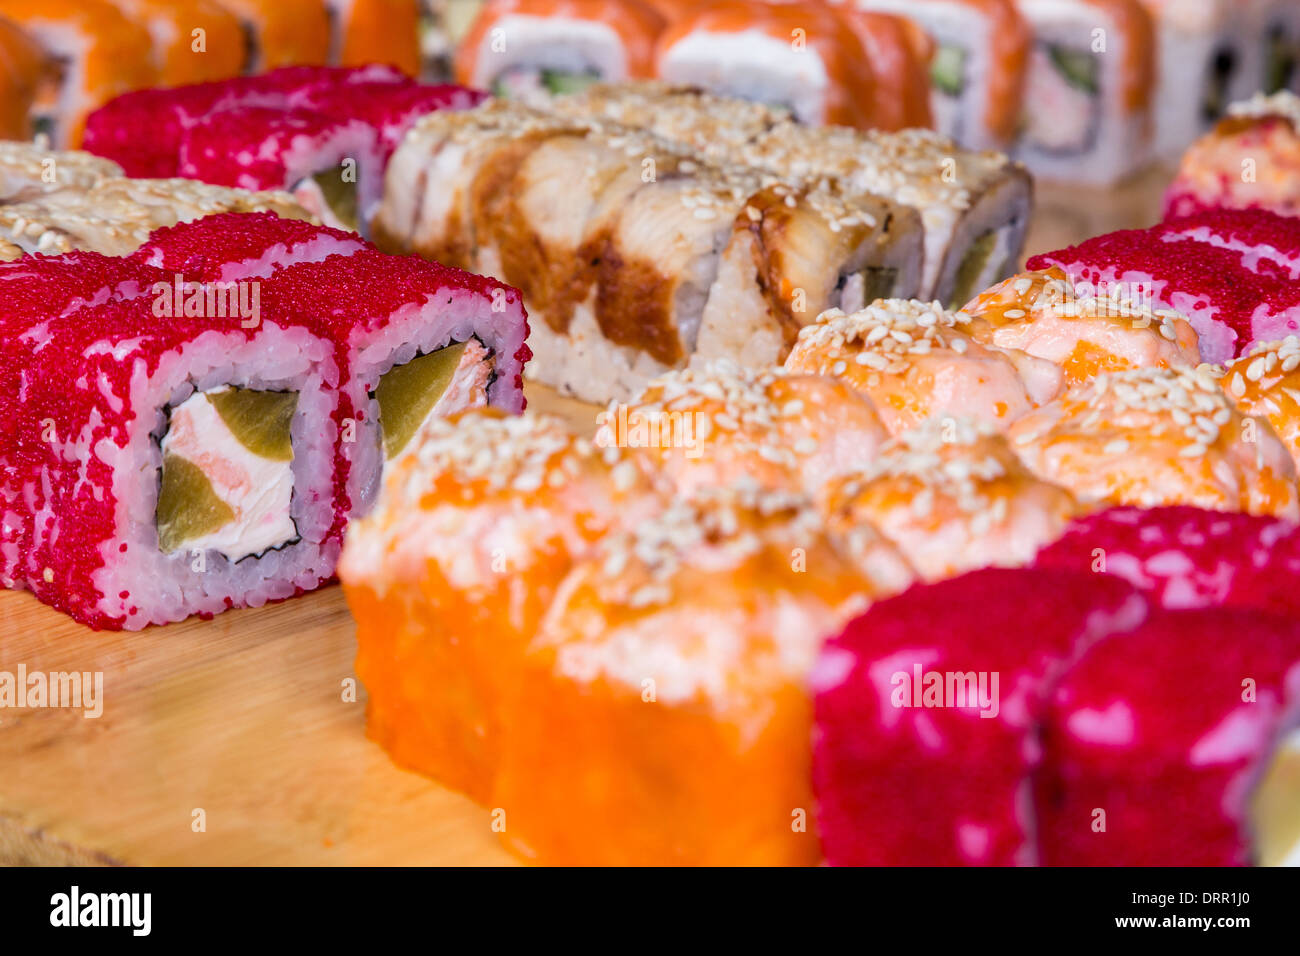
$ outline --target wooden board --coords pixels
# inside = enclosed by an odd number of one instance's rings
[[[339,587],[333,586],[288,602],[130,634],[89,631],[20,592],[0,592],[0,672],[100,671],[103,675],[103,716],[93,720],[67,709],[0,709],[0,863],[261,864],[500,864],[512,862],[491,833],[489,811],[415,774],[396,768],[364,732],[364,688],[345,701],[344,682],[353,679],[354,629]],[[1119,191],[1039,189],[1039,206],[1028,248],[1032,253],[1060,247],[1098,233],[1155,222],[1165,175],[1155,173]],[[532,405],[561,413],[586,432],[594,428],[595,408],[531,389]],[[196,832],[196,811],[201,811],[204,830]]]

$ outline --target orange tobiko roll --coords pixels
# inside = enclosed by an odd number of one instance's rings
[[[895,435],[932,417],[970,416],[1004,430],[1013,420],[1059,395],[1063,379],[1059,367],[1021,352],[978,343],[961,327],[965,314],[946,311],[937,304],[905,300],[882,300],[849,315],[840,310],[825,311],[814,324],[804,327],[785,363],[786,371],[839,377],[871,397],[888,429]]]
[[[652,381],[635,402],[628,405],[613,403],[602,417],[596,443],[641,446],[679,491],[689,493],[697,488],[727,484],[748,476],[764,487],[817,495],[830,478],[858,470],[873,461],[877,451],[889,436],[871,400],[842,381],[825,376],[786,374],[780,370],[754,371],[720,360],[699,368],[665,374]]]
[[[1034,472],[1071,490],[1082,502],[1147,507],[1189,505],[1211,510],[1300,518],[1295,463],[1267,420],[1245,417],[1218,383],[1219,369],[1205,365],[1194,370],[1147,368],[1103,375],[1067,392],[1061,399],[1020,419],[1009,433],[1017,453]]]
[[[368,731],[396,760],[485,802],[491,792],[501,749],[503,704],[512,693],[523,651],[573,560],[583,557],[601,535],[658,509],[658,501],[644,472],[616,448],[600,449],[570,434],[560,420],[542,416],[505,417],[493,412],[473,412],[452,420],[430,419],[404,455],[392,464],[375,511],[350,527],[338,572],[358,627],[357,674],[368,690]]]
[[[978,343],[1022,351],[1061,366],[1068,385],[1076,385],[1103,373],[1146,367],[1193,367],[1201,362],[1197,336],[1186,317],[1171,310],[1159,309],[1137,297],[1125,296],[1120,285],[1103,289],[1073,284],[1059,267],[1012,276],[976,297],[961,310],[971,318],[964,324]]]
[[[1281,341],[1260,344],[1227,366],[1219,383],[1246,416],[1267,420],[1283,443],[1300,469],[1300,337],[1290,335]]]
[[[568,576],[527,655],[508,724],[494,804],[504,825],[501,835],[508,848],[527,859],[550,865],[756,865],[816,863],[820,858],[811,791],[811,703],[806,680],[824,638],[872,600],[908,585],[911,573],[893,547],[879,537],[870,570],[827,535],[817,514],[798,497],[749,487],[711,490],[673,505],[629,532],[612,536]]]

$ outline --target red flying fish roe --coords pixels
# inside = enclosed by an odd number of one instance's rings
[[[186,130],[215,112],[237,106],[290,107],[298,97],[319,97],[324,90],[337,89],[360,82],[370,84],[385,82],[407,85],[410,79],[390,67],[376,65],[358,69],[304,66],[287,67],[254,77],[242,77],[172,88],[157,88],[134,91],[118,97],[89,115],[81,148],[116,161],[130,177],[171,177],[180,175],[180,152]]]
[[[1129,629],[1143,619],[1147,604],[1118,578],[1047,571],[987,569],[936,584],[920,586],[871,607],[825,647],[811,677],[816,696],[813,779],[819,808],[818,825],[827,862],[839,865],[1004,865],[1034,862],[1036,856],[1026,790],[1038,760],[1033,736],[1049,682],[1087,643],[1111,631]],[[924,706],[908,685],[918,670],[924,675],[952,673],[984,675],[988,707]],[[938,702],[952,705],[960,701],[945,695]]]
[[[354,233],[311,224],[307,221],[283,218],[271,212],[254,213],[223,213],[155,230],[145,244],[130,256],[131,260],[157,267],[169,273],[181,273],[188,281],[217,281],[248,276],[255,263],[265,267],[252,270],[264,275],[272,273],[276,258],[289,259],[310,249],[322,252],[332,248],[349,253],[374,247]]]
[[[342,93],[333,88],[312,91],[299,96],[295,105],[316,110],[337,119],[358,119],[379,130],[385,161],[391,155],[409,128],[420,115],[445,109],[460,110],[473,108],[490,97],[485,92],[451,84],[425,85],[410,83],[371,82],[355,84]]]
[[[1146,509],[1127,507],[1113,508],[1076,520],[1062,537],[1038,554],[1035,567],[1116,575],[1149,595],[1151,599],[1167,609],[1201,608],[1226,605],[1300,616],[1300,590],[1293,585],[1300,577],[1300,530],[1292,522],[1271,518],[1177,506]]]
[[[1200,337],[1203,357],[1210,362],[1222,362],[1241,354],[1255,339],[1253,320],[1260,314],[1283,317],[1268,324],[1282,329],[1291,310],[1300,309],[1300,291],[1290,282],[1279,281],[1286,275],[1278,268],[1261,275],[1244,266],[1241,254],[1199,242],[1169,242],[1161,238],[1159,226],[1149,230],[1124,230],[1096,237],[1076,246],[1032,257],[1026,267],[1033,272],[1059,265],[1073,281],[1084,280],[1095,283],[1141,282],[1150,288],[1158,307],[1173,309],[1186,314]],[[1293,318],[1290,323],[1300,328],[1300,323]]]
[[[360,122],[352,123],[309,110],[288,110],[265,107],[237,107],[212,114],[189,130],[181,150],[180,175],[214,184],[249,189],[282,189],[287,187],[286,172],[294,155],[310,155],[317,143],[334,136],[351,135],[357,139],[356,153],[365,148],[370,130]]]
[[[1280,732],[1300,714],[1300,621],[1233,609],[1153,613],[1135,632],[1104,639],[1087,651],[1052,692],[1043,739],[1043,769],[1034,782],[1043,862],[1053,865],[1151,866],[1238,866],[1252,861],[1247,813],[1251,788],[1270,757]]]
[[[87,307],[51,322],[50,334],[24,355],[19,392],[0,390],[0,419],[15,424],[15,440],[4,444],[5,488],[22,491],[22,523],[15,542],[5,528],[5,549],[14,544],[23,564],[12,577],[30,588],[40,600],[95,628],[122,626],[123,620],[106,616],[96,605],[102,595],[92,586],[92,576],[104,563],[99,547],[114,535],[116,499],[113,490],[113,470],[99,452],[109,450],[103,443],[125,448],[138,410],[120,398],[130,394],[132,380],[154,372],[163,356],[190,343],[205,332],[240,343],[256,332],[224,319],[218,329],[212,319],[175,317],[159,322],[151,313],[151,297]]]

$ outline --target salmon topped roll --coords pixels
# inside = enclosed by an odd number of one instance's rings
[[[325,64],[330,50],[330,23],[325,0],[220,0],[220,4],[238,17],[245,36],[248,53],[245,64],[246,73],[257,74],[283,66]]]
[[[654,44],[666,23],[652,6],[639,0],[622,0],[616,4],[606,0],[491,0],[484,4],[456,52],[455,71],[458,83],[488,89],[498,96],[518,99],[533,105],[544,105],[552,95],[575,92],[601,80],[614,81],[654,76]]]
[[[1071,390],[1057,401],[1022,418],[1012,426],[1011,436],[1016,452],[1038,474],[1067,488],[1085,503],[1129,504],[1145,507],[1186,504],[1213,510],[1300,518],[1295,465],[1285,446],[1266,420],[1247,418],[1218,384],[1214,369],[1203,367],[1195,370],[1146,368],[1104,375]]]
[[[168,87],[224,79],[241,75],[247,50],[244,33],[238,18],[215,0],[112,0],[113,4],[134,21],[145,26],[152,37],[158,85]]]
[[[1037,477],[1018,459],[1005,437],[988,425],[968,418],[932,419],[886,443],[874,462],[860,473],[835,481],[826,493],[830,526],[833,530],[865,521],[874,525],[897,544],[924,580],[935,581],[988,566],[1014,567],[1029,564],[1040,549],[1060,536],[1080,509],[1073,496],[1063,488]]]
[[[870,601],[907,587],[911,574],[893,546],[878,538],[869,570],[823,531],[819,516],[799,498],[745,486],[711,491],[673,504],[628,532],[609,536],[568,574],[529,649],[513,705],[493,804],[505,814],[504,841],[518,855],[543,864],[666,864],[787,865],[819,862],[810,779],[812,714],[807,678],[824,638]]]
[[[1050,363],[1016,351],[978,344],[961,326],[961,313],[946,312],[935,303],[883,299],[854,314],[831,310],[802,331],[784,366],[788,372],[836,376],[870,396],[890,433],[895,435],[932,417],[969,416],[1003,429],[1033,408],[1053,400],[1062,388],[1062,372]]]
[[[88,115],[99,106],[124,92],[152,85],[156,79],[150,33],[106,0],[0,0],[0,14],[22,28],[43,50],[51,67],[38,89],[32,120],[35,133],[46,135],[56,148],[77,148]]]
[[[1026,82],[1022,127],[1015,154],[1037,177],[1104,186],[1123,180],[1149,163],[1153,157],[1154,128],[1153,108],[1156,53],[1154,24],[1149,13],[1139,0],[1016,0],[1033,30],[1034,40]]]
[[[936,49],[927,61],[930,103],[937,131],[972,149],[1009,149],[1019,130],[1026,73],[1033,39],[1032,30],[1013,0],[845,0],[861,9],[900,15],[917,23],[930,37]]]
[[[1055,268],[1017,275],[980,294],[961,311],[970,316],[967,327],[977,342],[1025,352],[1062,366],[1068,386],[1076,385],[1103,373],[1143,367],[1193,367],[1200,363],[1198,337],[1185,317],[1171,310],[1156,309],[1139,299],[1125,295],[1122,287],[1100,290],[1085,283],[1071,283],[1063,270]]]
[[[0,17],[0,138],[8,140],[30,140],[33,134],[33,106],[52,66],[45,53],[36,41],[15,24]]]
[[[420,46],[420,0],[325,0],[330,28],[329,63],[345,66],[360,66],[376,63],[388,64],[414,78],[420,74],[422,60]]]
[[[1287,448],[1300,469],[1300,337],[1289,336],[1281,341],[1260,344],[1224,368],[1220,384],[1244,414],[1268,422]]]
[[[1227,117],[1184,152],[1177,175],[1165,196],[1165,218],[1188,216],[1206,209],[1223,208],[1235,209],[1264,208],[1285,216],[1300,216],[1300,98],[1287,90],[1271,95],[1259,94],[1230,106]]]
[[[697,85],[718,94],[758,101],[787,111],[798,122],[811,125],[834,124],[865,128],[875,125],[876,75],[851,21],[835,7],[790,3],[750,3],[739,0],[720,0],[675,19],[661,35],[656,52],[656,74],[669,82]]]
[[[781,370],[746,371],[729,362],[714,362],[703,368],[670,373],[653,380],[636,401],[628,405],[612,404],[602,416],[595,442],[645,448],[679,491],[689,493],[697,488],[727,484],[749,475],[764,487],[818,495],[828,479],[866,467],[888,435],[871,401],[843,382],[822,376],[782,374]]]
[[[432,420],[413,438],[412,451],[391,467],[374,513],[350,527],[339,573],[358,628],[357,674],[368,690],[368,732],[398,761],[486,802],[491,797],[502,746],[503,706],[514,691],[525,650],[562,579],[574,562],[587,557],[601,536],[645,519],[662,508],[644,469],[615,448],[600,449],[572,435],[558,418],[535,415],[508,417],[489,412],[468,412],[453,420]]]

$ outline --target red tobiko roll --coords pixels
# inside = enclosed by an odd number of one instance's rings
[[[1130,299],[1150,299],[1155,307],[1170,309],[1186,315],[1199,337],[1201,356],[1210,363],[1223,363],[1246,351],[1256,341],[1273,341],[1300,328],[1300,289],[1288,280],[1282,267],[1252,258],[1253,269],[1245,263],[1245,254],[1220,245],[1164,236],[1162,226],[1147,230],[1125,230],[1096,237],[1078,245],[1032,257],[1026,268],[1039,271],[1058,265],[1076,286],[1082,281],[1105,289],[1121,285]]]
[[[1035,728],[1050,683],[1089,643],[1109,633],[1132,628],[1144,618],[1147,603],[1119,578],[1058,572],[997,569],[980,571],[933,585],[915,587],[899,596],[876,604],[825,646],[811,678],[816,696],[813,777],[818,804],[818,823],[827,862],[840,865],[1005,865],[1037,862],[1029,779],[1039,762]]]
[[[1300,219],[1261,209],[1217,209],[1168,220],[1156,229],[1162,239],[1189,240],[1225,249],[1240,256],[1242,265],[1253,272],[1269,277],[1293,280],[1300,279]]]
[[[1035,567],[1083,573],[1102,573],[1120,577],[1148,595],[1156,603],[1168,609],[1204,608],[1228,605],[1300,617],[1300,592],[1293,586],[1300,572],[1300,529],[1290,522],[1274,518],[1185,507],[1139,508],[1112,508],[1076,520],[1061,538],[1041,551],[1035,560]]]
[[[1153,866],[1218,866],[1246,864],[1276,851],[1254,837],[1275,833],[1271,821],[1251,821],[1251,803],[1257,786],[1287,732],[1300,724],[1300,620],[1232,609],[1154,613],[1133,632],[1105,639],[1089,649],[1053,690],[1043,738],[1044,760],[1035,788],[1043,862],[1053,865]],[[1292,793],[1290,820],[1298,814]]]
[[[386,161],[414,121],[425,114],[446,109],[455,110],[471,109],[490,97],[486,92],[452,84],[426,85],[411,83],[368,82],[354,84],[343,90],[333,87],[320,87],[306,91],[293,99],[296,106],[316,110],[338,119],[359,119],[378,130],[383,148],[383,157]]]

